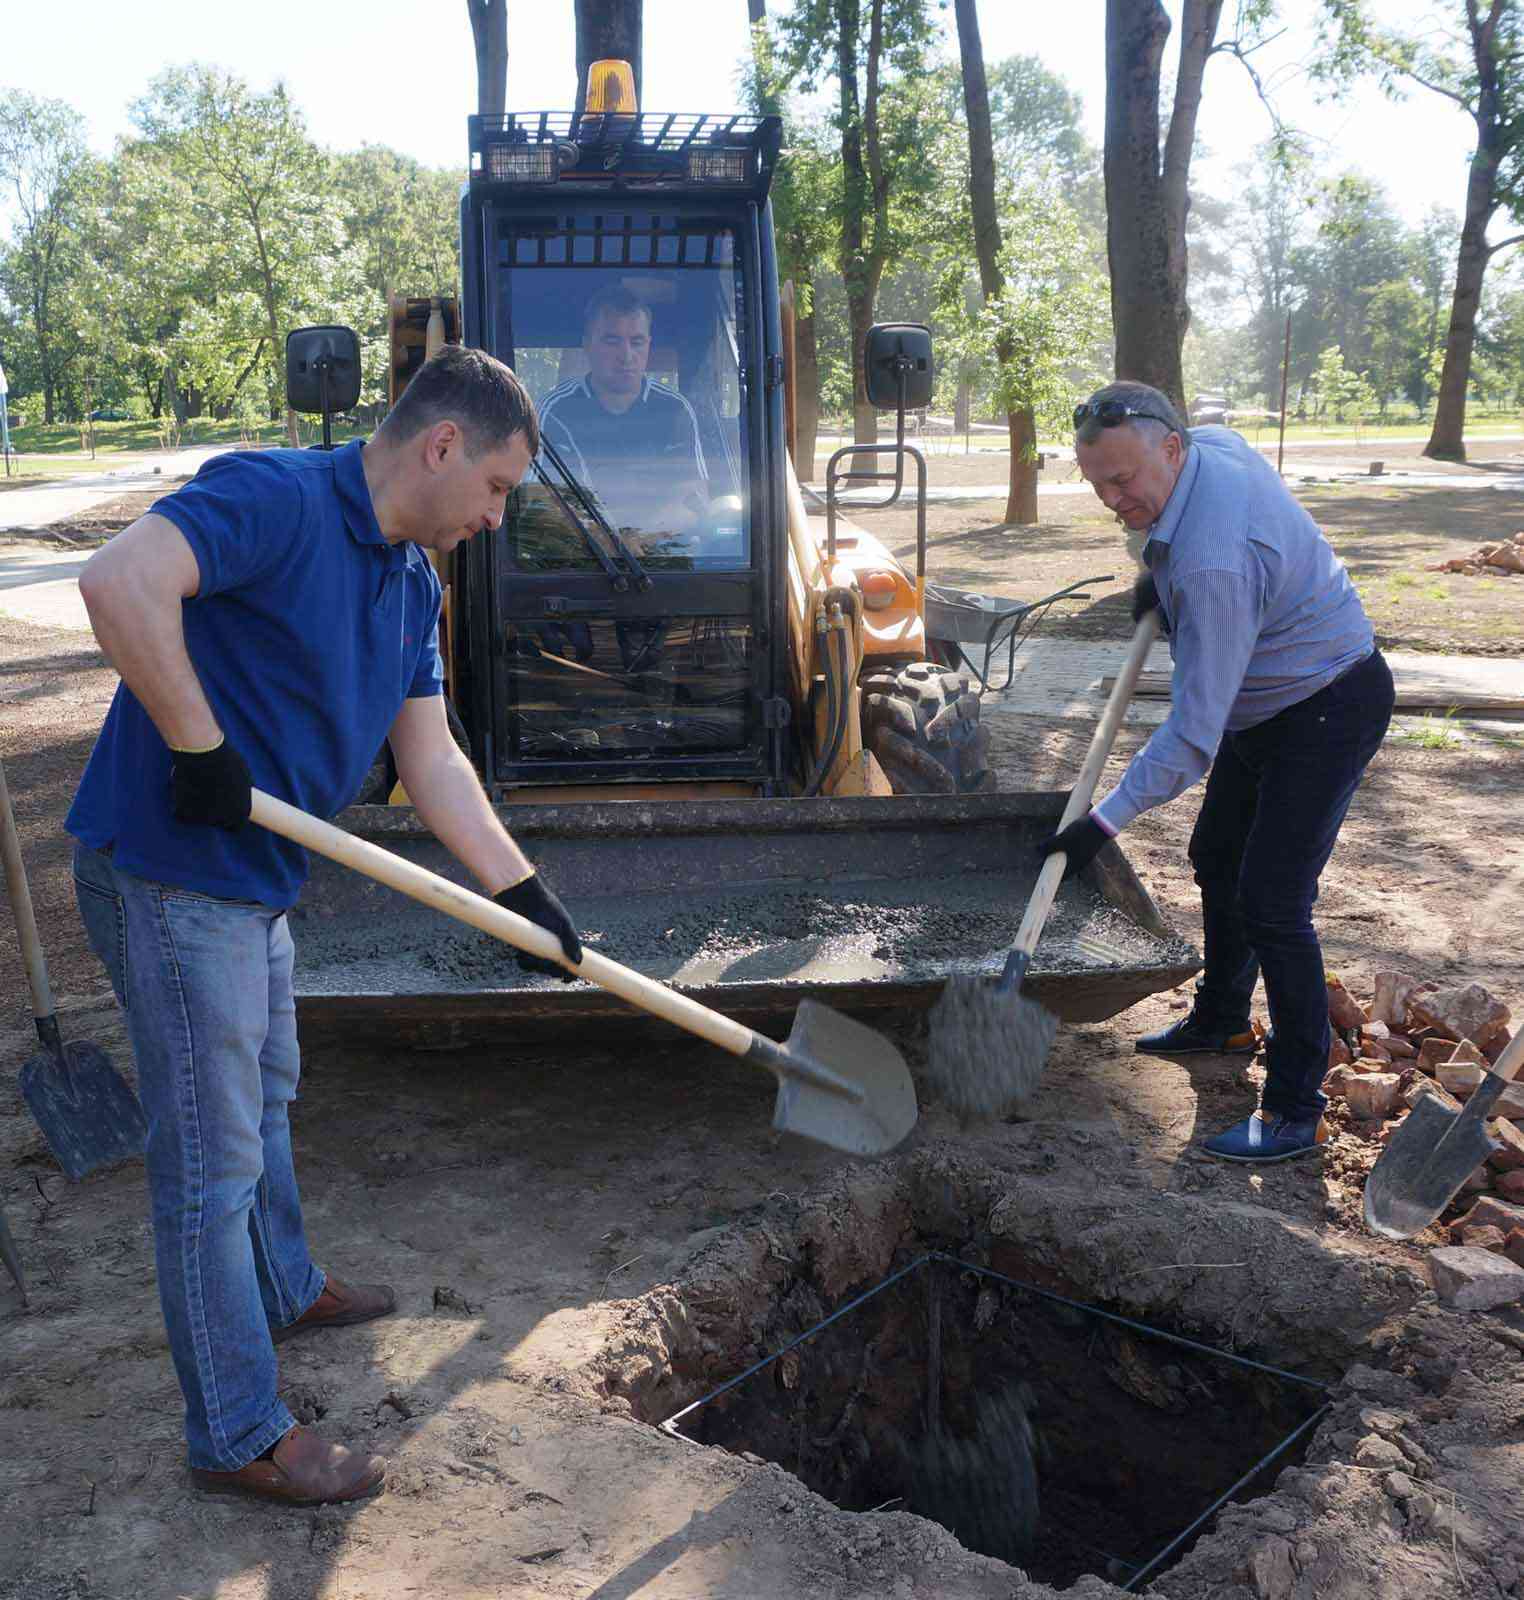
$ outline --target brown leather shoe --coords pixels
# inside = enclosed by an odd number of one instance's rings
[[[237,1471],[225,1472],[194,1468],[190,1472],[194,1483],[206,1493],[248,1496],[298,1506],[361,1500],[377,1493],[383,1485],[386,1467],[385,1458],[356,1451],[326,1440],[298,1424],[277,1443],[272,1455],[255,1460]]]
[[[276,1345],[298,1335],[318,1329],[354,1325],[385,1316],[396,1308],[395,1292],[387,1285],[348,1285],[330,1274],[317,1300],[294,1322],[271,1331],[272,1340]]]

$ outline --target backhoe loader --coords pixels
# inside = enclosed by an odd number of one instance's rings
[[[871,398],[897,418],[894,444],[843,447],[831,458],[825,507],[809,505],[793,458],[790,294],[780,288],[769,188],[781,151],[778,117],[638,112],[626,64],[597,63],[583,110],[470,117],[470,170],[460,198],[460,290],[391,301],[391,400],[433,350],[455,340],[490,351],[513,367],[538,404],[544,445],[496,531],[465,543],[440,565],[447,596],[441,638],[452,723],[505,820],[596,940],[601,919],[619,956],[733,1011],[764,1013],[811,993],[846,1008],[930,1000],[948,973],[997,965],[1035,871],[1030,848],[1064,796],[996,793],[988,736],[955,639],[933,637],[926,624],[925,460],[904,441],[906,411],[931,399],[931,339],[915,324],[873,328],[864,355]],[[301,1004],[309,1020],[358,1014],[454,1037],[471,1018],[499,1023],[616,1008],[606,994],[533,980],[316,861],[299,944]],[[1194,970],[1114,845],[1076,893],[1121,907],[1139,943],[1109,964],[1049,974],[1049,1001],[1068,1016],[1105,1016]],[[840,482],[900,494],[909,466],[916,476],[919,539],[912,571],[872,534],[837,515]],[[343,824],[447,873],[452,865],[405,804],[352,807]],[[382,756],[364,800],[404,801]]]

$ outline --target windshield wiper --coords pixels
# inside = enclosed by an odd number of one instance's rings
[[[547,436],[541,435],[541,451],[562,478],[566,489],[613,547],[616,555],[628,570],[628,577],[603,547],[563,492],[541,471],[538,476],[579,531],[617,592],[627,591],[631,577],[637,589],[644,591],[651,587],[652,581],[633,550],[604,515],[595,498],[575,476]]]

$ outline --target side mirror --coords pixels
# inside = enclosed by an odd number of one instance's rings
[[[358,402],[361,386],[360,346],[357,334],[346,326],[326,325],[293,329],[286,339],[286,378],[288,407],[298,412],[327,414],[350,409]]]
[[[924,324],[888,323],[872,325],[866,337],[864,348],[864,371],[868,402],[879,410],[917,409],[931,404],[934,378],[931,334]]]

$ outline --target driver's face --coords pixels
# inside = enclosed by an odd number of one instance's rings
[[[625,315],[601,314],[584,335],[584,347],[589,363],[589,377],[595,392],[630,399],[638,393],[649,362],[651,341],[649,318],[641,311]]]

